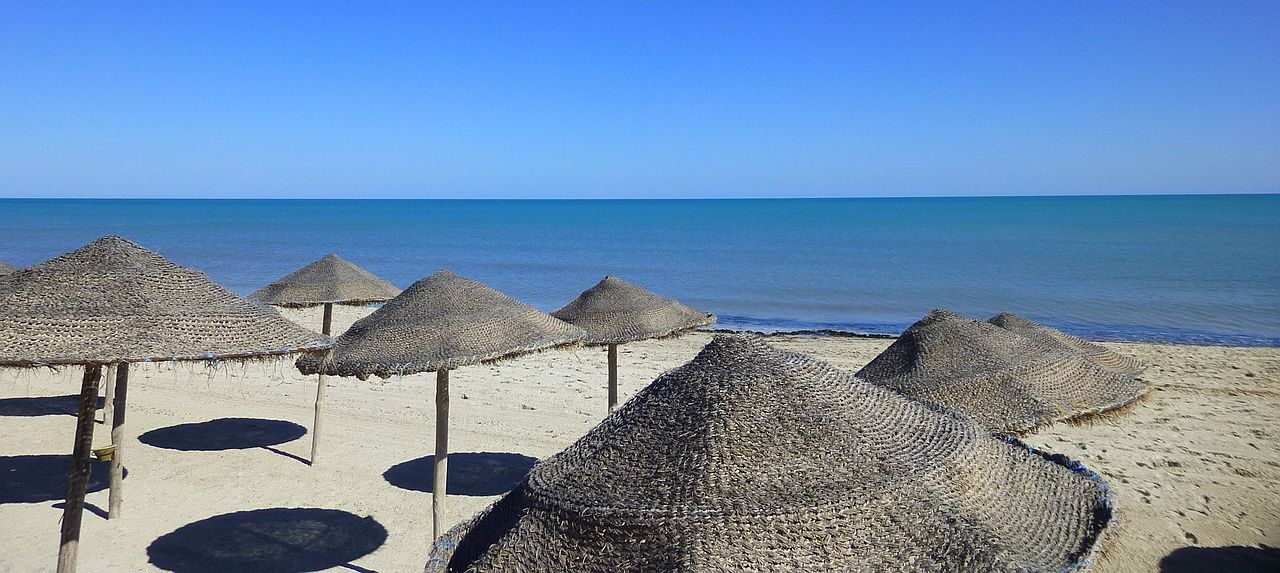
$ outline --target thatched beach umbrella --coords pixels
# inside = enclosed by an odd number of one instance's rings
[[[740,336],[717,336],[691,362],[664,374],[569,448],[535,465],[522,483],[477,517],[451,530],[434,545],[426,570],[483,573],[585,571],[1066,571],[1090,560],[1111,521],[1112,506],[1106,485],[1076,462],[1034,451],[1018,442],[995,438],[955,412],[934,408],[865,382],[808,356],[778,350],[754,338]]]
[[[320,350],[331,346],[330,340],[287,321],[273,309],[246,301],[209,280],[203,273],[180,266],[121,237],[103,237],[79,249],[0,279],[0,367],[84,366],[70,481],[62,522],[58,572],[73,571],[90,466],[89,460],[99,379],[104,366],[115,365],[117,369],[111,437],[114,449],[111,465],[109,516],[119,515],[124,458],[122,438],[129,364],[134,362],[242,360]]]
[[[252,293],[249,298],[266,304],[295,308],[300,308],[324,305],[329,309],[334,304],[357,306],[385,302],[402,292],[393,285],[351,262],[332,253],[312,262]]]
[[[1121,374],[1131,375],[1139,373],[1146,368],[1145,364],[1133,357],[1121,354],[1101,345],[1090,342],[1008,312],[1003,312],[991,318],[988,322],[1050,346],[1058,346],[1067,350],[1079,352],[1103,367]]]
[[[1083,354],[1056,344],[1049,344],[988,322],[973,320],[945,310],[934,310],[903,332],[895,342],[856,374],[863,379],[913,397],[958,410],[992,431],[1019,433],[1056,421],[1103,413],[1133,403],[1147,390],[1143,383],[1133,377],[1104,368]]]
[[[401,292],[398,288],[362,268],[331,253],[275,281],[251,294],[248,298],[263,303],[278,306],[300,308],[323,305],[322,333],[330,336],[333,304],[357,306],[384,302],[393,298]],[[311,463],[316,464],[325,386],[325,376],[322,372],[318,377],[312,435]]]
[[[9,264],[0,261],[0,276],[8,275],[15,272],[19,270],[19,268]]]
[[[358,321],[336,340],[331,357],[303,356],[296,364],[303,374],[320,373],[356,377],[363,380],[373,375],[385,378],[424,372],[436,372],[436,432],[433,491],[434,533],[439,536],[444,516],[447,475],[449,398],[448,389],[448,370],[476,363],[494,361],[559,346],[580,343],[586,335],[583,331],[537,310],[481,283],[460,277],[447,270],[442,270],[417,282],[377,310]]]
[[[715,314],[699,311],[673,300],[665,298],[643,288],[613,276],[607,276],[596,285],[581,294],[574,300],[551,315],[580,327],[587,332],[586,345],[608,345],[608,408],[610,412],[615,410],[617,403],[617,346],[623,343],[674,335],[715,323]]]

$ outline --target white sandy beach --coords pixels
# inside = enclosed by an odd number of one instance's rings
[[[302,507],[335,509],[375,520],[388,532],[384,544],[351,562],[345,570],[394,572],[422,570],[431,539],[431,494],[400,486],[428,487],[430,462],[383,477],[388,468],[432,454],[435,377],[424,374],[385,381],[329,378],[320,464],[309,468],[310,435],[266,449],[196,451],[162,448],[138,442],[141,433],[171,426],[234,417],[279,420],[311,427],[316,378],[300,376],[289,361],[226,366],[210,373],[203,365],[152,365],[135,367],[131,378],[125,448],[129,454],[123,517],[109,522],[92,511],[85,514],[79,559],[80,571],[155,571],[146,551],[154,541],[187,524],[222,514],[253,509]],[[1034,446],[1071,456],[1104,475],[1114,488],[1120,523],[1095,571],[1161,571],[1184,571],[1199,559],[1232,559],[1248,550],[1199,551],[1204,548],[1280,545],[1280,349],[1125,344],[1108,345],[1152,364],[1142,377],[1151,387],[1149,398],[1124,414],[1080,426],[1057,424],[1026,438]],[[468,476],[467,464],[477,461],[516,470],[571,443],[605,416],[605,356],[603,350],[581,348],[541,353],[498,364],[463,368],[452,373],[451,452],[485,455],[451,457],[449,516],[454,523],[467,518],[497,498],[490,491],[503,484]],[[70,453],[76,419],[66,414],[31,415],[42,403],[10,399],[78,394],[80,371],[0,370],[0,458]],[[61,498],[11,503],[19,492],[0,492],[0,571],[52,571],[57,553]],[[712,335],[700,332],[686,337],[629,344],[620,348],[620,393],[625,400],[662,372],[691,359]],[[772,337],[771,343],[830,361],[836,366],[856,371],[889,344],[889,340],[824,337]],[[340,332],[368,309],[337,308],[333,331]],[[319,325],[319,309],[285,312],[306,326]],[[86,497],[94,508],[105,509],[108,492],[99,489]],[[107,429],[96,426],[94,445],[107,444]]]

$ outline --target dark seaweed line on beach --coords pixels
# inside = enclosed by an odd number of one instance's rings
[[[1046,323],[1067,333],[1092,341],[1218,346],[1255,347],[1280,347],[1280,337],[1259,336],[1126,326],[1110,326],[1104,327]],[[705,328],[700,330],[715,333],[752,333],[764,336],[818,336],[852,338],[883,339],[895,338],[910,325],[809,323],[814,327],[808,327],[805,322],[788,319],[764,319],[743,316],[721,315],[716,328]]]

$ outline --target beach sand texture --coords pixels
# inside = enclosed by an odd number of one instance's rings
[[[214,564],[172,547],[212,545],[218,534],[178,529],[218,515],[268,508],[319,508],[348,512],[362,519],[343,519],[336,512],[309,512],[313,527],[349,537],[348,551],[313,550],[311,566],[351,564],[358,571],[420,571],[429,550],[431,531],[430,459],[434,422],[434,376],[424,375],[361,382],[353,378],[328,378],[322,465],[306,466],[311,441],[294,426],[311,424],[316,377],[301,376],[289,362],[266,362],[207,371],[204,366],[146,365],[132,371],[126,429],[128,461],[123,517],[110,523],[91,510],[106,508],[106,490],[89,493],[79,558],[80,571],[157,571],[156,563],[177,571],[199,571]],[[1280,349],[1125,344],[1108,345],[1152,365],[1141,377],[1151,386],[1149,397],[1124,414],[1081,425],[1056,424],[1026,438],[1031,445],[1076,458],[1106,477],[1115,490],[1119,525],[1095,571],[1161,571],[1192,571],[1187,566],[1212,559],[1217,571],[1235,570],[1229,560],[1275,555],[1248,548],[1280,545]],[[459,522],[488,505],[536,459],[553,454],[577,439],[605,415],[605,349],[582,348],[544,352],[502,363],[461,368],[451,375],[450,521]],[[49,571],[55,564],[66,468],[76,420],[69,413],[78,390],[79,370],[3,370],[0,380],[0,571]],[[620,346],[619,389],[623,401],[664,371],[690,360],[712,335],[699,333]],[[884,339],[778,336],[771,343],[856,371],[892,342]],[[250,423],[261,443],[289,440],[262,448],[208,449],[237,444],[235,423],[165,428],[228,418],[261,418],[278,423]],[[336,307],[333,332],[341,332],[369,309]],[[319,328],[320,309],[283,311],[302,324]],[[262,551],[245,535],[230,553]],[[96,426],[94,446],[106,445],[108,429]],[[277,566],[297,557],[280,553]]]

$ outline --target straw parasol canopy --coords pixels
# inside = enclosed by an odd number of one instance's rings
[[[1122,374],[1137,374],[1146,369],[1145,364],[1133,357],[1124,355],[1105,347],[1065,333],[1061,331],[1032,321],[1012,313],[1004,312],[991,318],[988,322],[1035,340],[1048,346],[1057,346],[1070,351],[1079,352],[1103,367]]]
[[[324,305],[321,332],[326,335],[330,335],[334,304],[359,305],[384,302],[397,296],[401,291],[395,286],[352,263],[331,253],[275,281],[250,295],[250,299],[272,305],[297,308]],[[318,375],[314,419],[312,429],[312,450],[310,461],[313,465],[317,463],[322,410],[326,385],[324,375]]]
[[[957,410],[992,431],[1019,433],[1056,421],[1105,412],[1135,402],[1147,389],[1141,381],[1105,368],[1076,351],[1044,343],[988,322],[973,320],[945,310],[934,310],[906,330],[894,343],[856,374],[863,379],[913,397]]]
[[[19,268],[9,264],[0,261],[0,276],[8,275],[15,272],[19,270]]]
[[[331,375],[354,376],[362,380],[372,375],[387,378],[393,376],[452,369],[471,364],[508,358],[561,345],[580,343],[585,335],[583,331],[476,281],[460,277],[445,269],[419,281],[369,315],[356,322],[336,340],[332,357],[326,361],[317,356],[303,356],[296,364],[305,375],[320,372]]]
[[[247,301],[211,281],[204,273],[178,265],[121,237],[103,237],[77,250],[0,279],[0,366],[106,365],[127,362],[242,359],[320,350],[332,345],[328,339],[284,319],[272,308]]]
[[[307,307],[328,304],[361,305],[384,302],[393,298],[401,292],[397,287],[358,266],[332,253],[320,258],[252,293],[248,298],[270,305],[289,307]]]
[[[1067,458],[1039,453],[1015,441],[995,438],[957,413],[923,404],[863,382],[812,357],[778,350],[752,337],[718,336],[692,361],[663,375],[571,447],[537,464],[522,483],[477,517],[453,529],[434,545],[426,572],[463,571],[478,573],[577,571],[1042,571],[1067,570],[1089,562],[1111,522],[1112,504],[1101,478]]]
[[[554,347],[579,343],[586,337],[583,330],[537,310],[481,283],[460,277],[447,270],[442,270],[417,282],[368,316],[361,319],[337,339],[330,357],[303,356],[296,365],[303,374],[323,373],[367,379],[371,375],[387,378],[393,376],[435,371],[437,375],[436,408],[436,445],[434,461],[433,502],[434,533],[438,537],[444,520],[448,449],[448,370],[472,364],[509,358]]]
[[[715,323],[715,314],[699,311],[674,300],[668,299],[617,277],[607,276],[602,280],[551,315],[582,328],[587,332],[586,345],[608,345],[608,408],[611,413],[617,406],[617,344],[669,336]]]
[[[74,571],[88,475],[99,381],[104,366],[115,366],[114,388],[108,397],[114,404],[111,435],[113,446],[110,474],[109,518],[119,516],[124,460],[122,427],[124,422],[129,362],[242,360],[322,350],[332,345],[329,339],[287,321],[273,309],[246,301],[208,279],[203,273],[180,266],[121,237],[103,237],[73,252],[0,278],[0,366],[21,367],[80,365],[84,368],[68,497],[64,509],[58,565],[59,573]]]
[[[715,314],[699,311],[674,300],[668,299],[617,277],[607,276],[599,283],[582,293],[574,300],[550,315],[586,330],[586,345],[617,344],[667,336],[715,323]]]

